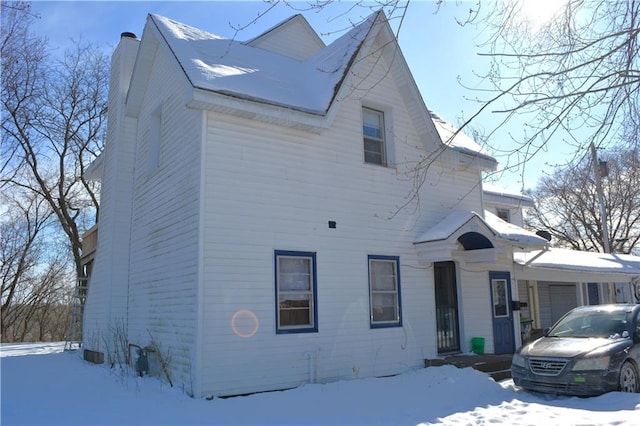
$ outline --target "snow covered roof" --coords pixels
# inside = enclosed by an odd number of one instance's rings
[[[300,61],[237,41],[221,37],[158,15],[150,15],[150,19],[156,26],[169,46],[191,83],[194,87],[245,99],[296,109],[309,113],[322,115],[327,111],[351,62],[357,53],[378,15],[374,14],[363,22],[306,60]]]
[[[477,161],[476,166],[484,170],[496,170],[497,161],[471,139],[461,133],[455,134],[455,128],[428,111],[401,51],[397,47],[397,40],[382,11],[377,11],[327,46],[310,34],[313,30],[301,14],[279,24],[247,42],[228,39],[155,14],[148,15],[126,101],[126,114],[135,117],[140,111],[151,67],[160,43],[174,57],[193,91],[186,100],[189,107],[236,114],[272,123],[319,132],[329,127],[338,110],[333,107],[342,96],[348,94],[351,73],[358,76],[359,56],[366,56],[375,43],[381,43],[385,48],[380,50],[390,65],[390,72],[398,82],[400,92],[407,104],[417,104],[417,108],[407,108],[426,148],[435,139],[464,156]],[[284,47],[279,45],[289,31],[298,36],[303,35],[296,52],[283,52]]]
[[[485,216],[484,220],[499,238],[525,246],[537,246],[546,247],[549,242],[545,239],[532,232],[513,224],[503,220],[489,211],[485,210],[484,212]]]
[[[483,183],[484,202],[492,202],[502,204],[506,203],[522,207],[535,207],[534,199],[531,197],[523,194],[519,192],[510,190],[489,184]]]
[[[495,161],[495,159],[485,150],[471,138],[451,124],[432,111],[428,111],[437,131],[443,143],[458,150],[458,151],[469,154],[476,155]]]
[[[520,227],[507,222],[487,211],[484,212],[484,217],[474,211],[453,211],[444,219],[435,226],[418,237],[413,244],[418,244],[435,241],[446,240],[471,221],[475,220],[485,225],[495,238],[502,240],[516,246],[523,247],[538,247],[542,248],[548,246],[548,241],[531,232]]]
[[[551,248],[547,251],[543,252],[537,251],[525,253],[520,252],[514,253],[514,262],[521,265],[525,265],[532,268],[556,269],[557,270],[602,273],[621,274],[635,276],[640,276],[640,257],[631,255],[578,251],[559,248]]]

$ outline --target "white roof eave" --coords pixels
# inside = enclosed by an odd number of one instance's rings
[[[85,179],[92,181],[101,181],[103,177],[104,167],[104,156],[102,152],[85,168],[83,175]]]
[[[202,89],[193,89],[191,98],[187,102],[187,107],[223,113],[280,125],[287,127],[309,130],[316,133],[320,133],[330,127],[330,122],[325,114],[319,112],[303,111],[284,106],[255,101],[244,98]]]

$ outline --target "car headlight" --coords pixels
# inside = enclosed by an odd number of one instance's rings
[[[604,370],[608,369],[610,360],[610,356],[605,356],[603,357],[598,357],[581,359],[577,361],[572,370],[576,371],[595,370]]]
[[[516,352],[513,356],[512,361],[512,365],[514,365],[525,368],[525,358],[521,355],[517,353]]]

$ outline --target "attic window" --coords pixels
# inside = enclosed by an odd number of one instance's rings
[[[363,108],[363,127],[364,149],[364,157],[365,163],[374,164],[385,166],[387,165],[386,157],[385,142],[384,113],[383,112],[367,108]]]
[[[510,222],[510,213],[509,209],[499,208],[497,208],[496,211],[496,215],[501,219],[507,222]]]

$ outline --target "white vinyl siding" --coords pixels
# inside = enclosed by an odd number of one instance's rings
[[[343,98],[331,126],[320,134],[211,111],[207,113],[202,242],[203,246],[202,375],[202,394],[229,395],[295,387],[301,384],[395,374],[424,365],[425,357],[436,356],[435,319],[432,270],[421,266],[413,243],[417,235],[436,225],[452,206],[477,211],[482,208],[478,169],[458,168],[441,155],[428,169],[427,179],[438,185],[423,185],[420,190],[420,216],[413,208],[399,209],[412,189],[415,163],[425,153],[420,135],[416,129],[401,94],[403,81],[395,81],[389,73],[389,63],[367,54],[361,66],[376,65],[370,79],[376,82],[364,99]],[[285,250],[317,253],[317,332],[278,334],[276,308],[274,251]],[[384,254],[400,258],[409,266],[400,273],[401,325],[381,328],[371,327],[367,255]],[[388,162],[400,158],[395,167],[374,167],[363,162],[362,104],[384,110],[387,141],[402,140],[386,153]],[[470,305],[473,336],[488,336],[492,327],[488,286],[466,286],[481,303]],[[233,331],[231,318],[247,318],[247,324],[240,336]],[[488,279],[473,273],[468,282]]]
[[[161,142],[162,136],[162,108],[160,105],[151,115],[149,122],[148,145],[149,145],[148,168],[148,173],[151,173],[157,169],[160,163]]]
[[[135,154],[135,120],[124,115],[125,96],[128,88],[128,80],[131,75],[138,50],[138,41],[131,39],[123,39],[114,53],[112,60],[108,110],[109,116],[107,127],[107,143],[102,154],[104,165],[100,194],[100,214],[98,220],[98,239],[93,269],[89,284],[90,289],[86,303],[83,324],[84,349],[105,351],[101,336],[116,322],[121,322],[127,315],[128,280],[132,185]]]
[[[148,77],[150,90],[142,103],[137,119],[136,162],[132,201],[130,244],[130,262],[128,266],[128,342],[144,347],[155,341],[164,353],[171,353],[171,372],[174,383],[189,389],[192,385],[192,372],[197,335],[198,301],[198,264],[200,171],[202,115],[200,111],[185,108],[183,98],[184,86],[169,57],[158,54]],[[157,132],[153,140],[146,133],[154,126]]]
[[[248,45],[262,49],[300,61],[304,61],[316,53],[325,45],[315,32],[306,22],[301,16],[297,15],[257,38],[247,43]]]

